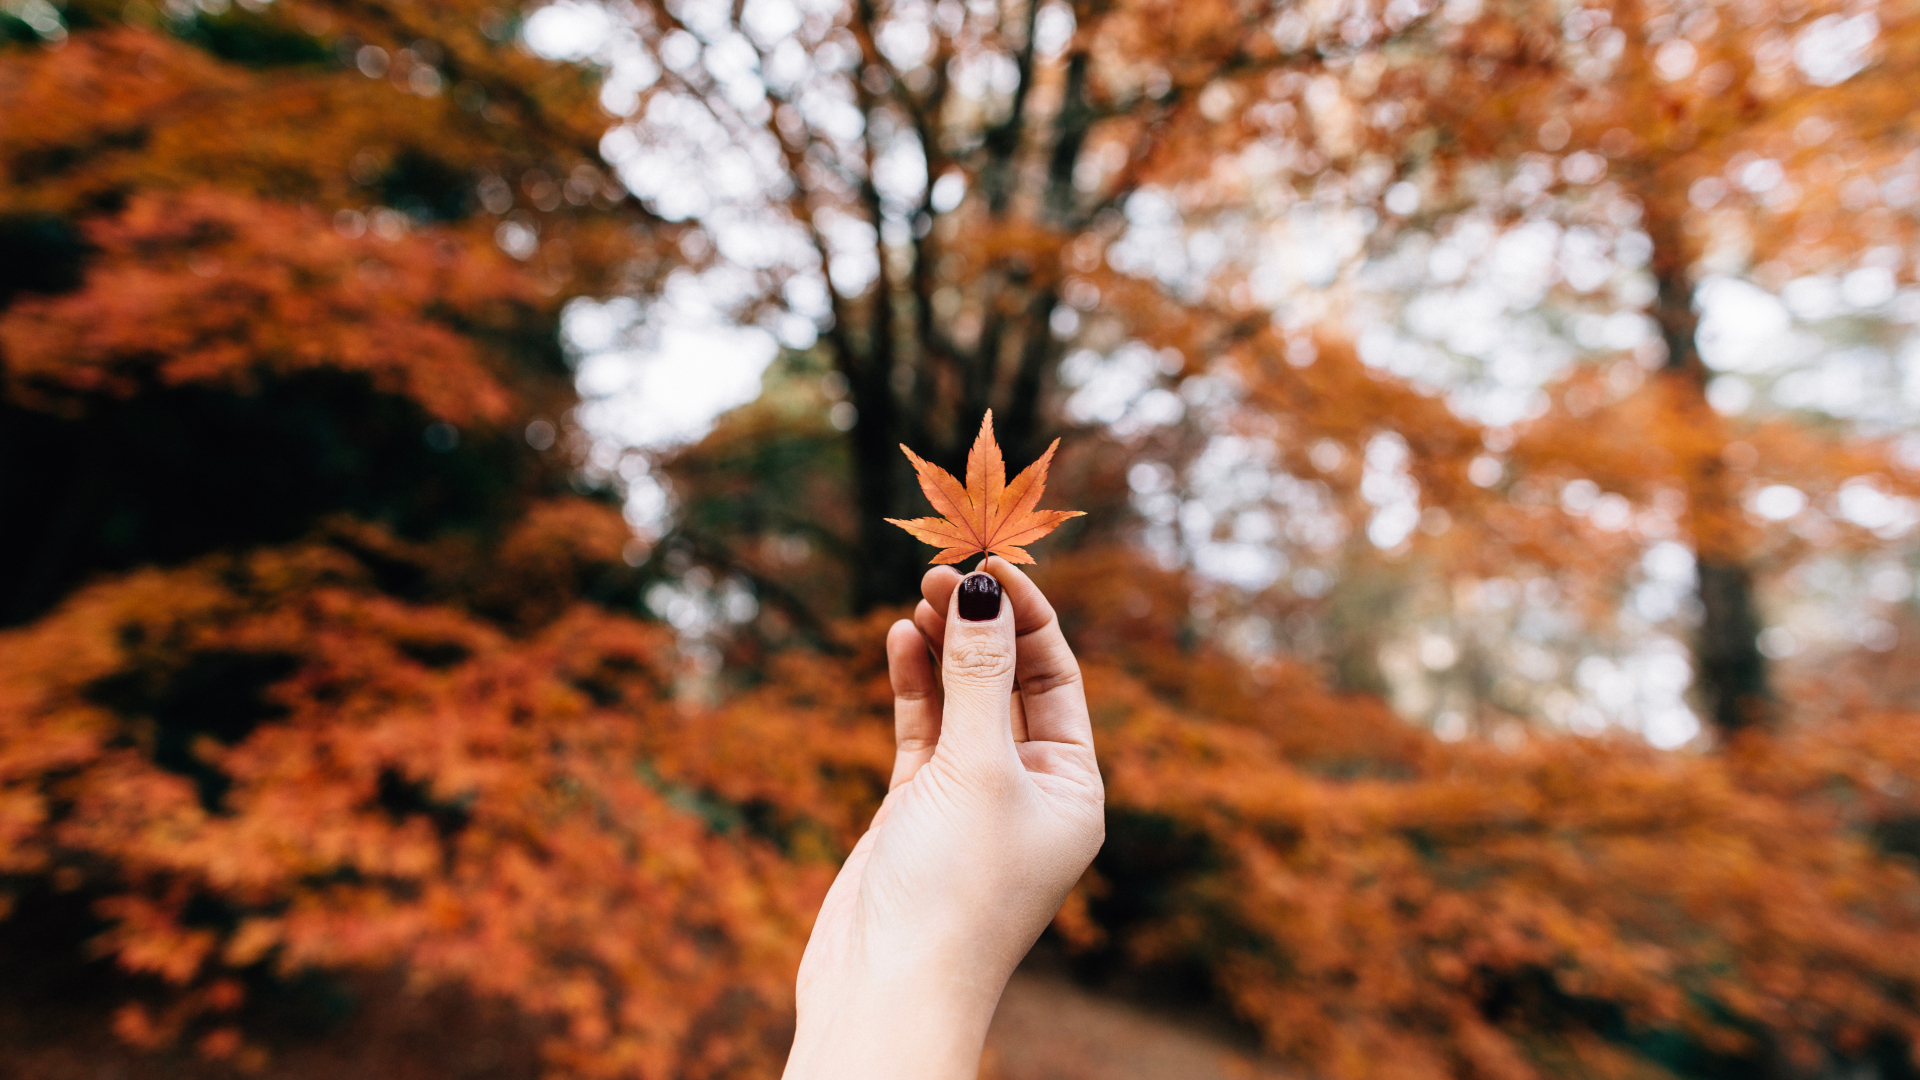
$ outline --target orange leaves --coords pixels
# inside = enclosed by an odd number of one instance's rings
[[[612,568],[621,568],[624,547],[633,541],[632,531],[615,508],[578,497],[539,502],[513,527],[498,548],[498,577],[482,586],[483,598],[489,609],[512,613],[524,622],[540,622],[564,609],[596,575],[604,575]]]
[[[124,989],[151,999],[119,1010],[113,1029],[138,1047],[188,1046],[256,1073],[234,972],[396,972],[411,990],[444,983],[507,1006],[569,1077],[772,1074],[795,964],[835,848],[814,840],[815,862],[773,848],[703,782],[733,771],[689,727],[666,697],[676,666],[671,632],[579,601],[583,593],[632,602],[627,527],[613,508],[564,496],[565,453],[534,459],[515,431],[534,413],[561,414],[573,398],[557,352],[557,314],[571,296],[603,287],[640,291],[665,270],[595,151],[606,122],[587,78],[483,37],[486,4],[333,4],[236,10],[173,34],[79,19],[63,49],[0,49],[0,206],[46,216],[87,241],[79,288],[29,274],[0,314],[0,401],[72,439],[6,438],[79,515],[24,546],[47,550],[96,533],[94,510],[120,523],[111,567],[84,550],[24,615],[4,589],[8,620],[37,619],[0,635],[0,906],[11,940],[39,939],[48,907],[87,935],[47,943],[49,966],[103,956],[141,979],[102,985],[93,1012],[112,1013]],[[100,577],[157,558],[126,488],[93,484],[73,495],[55,460],[88,460],[158,491],[156,522],[207,521],[154,568]],[[151,483],[144,454],[159,454],[195,477],[234,457],[264,463],[248,481],[208,483],[203,500]],[[226,63],[265,41],[324,57],[383,56],[383,79],[331,62]],[[429,457],[420,414],[494,430]],[[523,261],[501,253],[494,234],[505,214],[539,239]],[[190,406],[207,403],[237,426],[208,435]],[[406,523],[407,542],[335,513]],[[270,535],[322,537],[276,550],[250,547]],[[265,430],[307,448],[278,457]],[[261,511],[265,486],[290,512]],[[785,763],[817,768],[814,746]],[[100,429],[142,433],[108,446]],[[16,504],[21,522],[49,516]]]
[[[1587,1075],[1513,1069],[1549,1039],[1597,1037],[1552,1003],[1553,995],[1618,1012],[1635,1031],[1665,1030],[1721,1052],[1743,1053],[1747,1030],[1820,1046],[1845,1029],[1909,1031],[1920,1016],[1895,988],[1920,977],[1920,924],[1909,905],[1920,879],[1849,837],[1851,807],[1831,804],[1813,790],[1828,774],[1794,745],[1763,747],[1744,766],[1705,756],[1681,759],[1622,743],[1543,739],[1512,754],[1473,744],[1428,747],[1411,760],[1379,763],[1393,778],[1342,778],[1308,773],[1285,745],[1302,725],[1336,724],[1347,705],[1315,686],[1266,695],[1263,723],[1237,728],[1153,701],[1123,668],[1095,662],[1085,671],[1094,714],[1123,718],[1099,731],[1113,826],[1108,857],[1169,860],[1167,915],[1117,928],[1115,948],[1136,955],[1191,959],[1207,967],[1240,1014],[1313,1075],[1433,1078],[1461,1075],[1460,1060],[1473,1061],[1472,1075]],[[1746,789],[1754,766],[1796,773],[1810,785],[1799,799]],[[1538,986],[1548,997],[1498,1004],[1514,986]],[[1209,865],[1181,866],[1181,850],[1209,851]],[[1140,818],[1170,822],[1171,838],[1138,828]],[[1114,864],[1131,876],[1151,864]]]
[[[1156,889],[1164,914],[1103,924],[1115,955],[1204,966],[1240,1016],[1312,1076],[1385,1077],[1655,1075],[1634,1049],[1639,1034],[1656,1030],[1717,1053],[1746,1054],[1753,1031],[1784,1043],[1833,1046],[1849,1031],[1910,1032],[1920,1016],[1902,989],[1920,978],[1920,920],[1910,902],[1920,889],[1913,867],[1875,852],[1854,831],[1876,776],[1912,775],[1920,752],[1911,715],[1816,725],[1790,735],[1755,737],[1729,755],[1663,754],[1635,741],[1536,737],[1507,752],[1477,741],[1445,746],[1394,717],[1377,697],[1339,694],[1280,665],[1252,669],[1159,636],[1180,614],[1153,611],[1158,574],[1095,549],[1046,569],[1044,585],[1079,648],[1108,786],[1110,831],[1100,873],[1117,888]],[[1611,1073],[1558,1068],[1552,1063],[1602,1047],[1620,1059]],[[1629,1040],[1589,1027],[1588,1008],[1624,1018]],[[1876,808],[1876,818],[1912,820],[1917,796],[1903,785],[1900,809]]]
[[[0,347],[7,353],[14,397],[52,408],[75,395],[131,396],[147,385],[210,385],[247,393],[264,378],[326,368],[365,375],[379,391],[410,397],[434,415],[454,423],[501,420],[511,409],[511,397],[475,340],[451,326],[450,316],[478,323],[497,322],[502,312],[539,306],[532,285],[498,252],[452,235],[418,234],[391,241],[345,238],[317,215],[209,191],[189,195],[139,197],[120,217],[92,225],[88,237],[101,251],[82,290],[65,296],[23,298],[0,318]]]
[[[222,973],[265,962],[283,971],[401,966],[422,984],[457,982],[571,1032],[554,1050],[579,1075],[674,1075],[719,1014],[750,1029],[779,1027],[808,916],[826,884],[825,866],[792,862],[738,831],[723,837],[694,809],[714,802],[679,776],[727,773],[662,695],[673,667],[670,636],[660,628],[578,605],[518,640],[451,606],[400,601],[365,588],[341,553],[294,548],[102,583],[33,626],[0,639],[0,689],[38,685],[34,697],[7,690],[0,701],[0,796],[38,799],[10,822],[11,868],[78,881],[70,903],[91,905],[108,925],[96,943],[123,968],[165,979],[184,1012],[166,1022],[123,1011],[121,1032],[144,1043],[200,1041],[229,1003]],[[199,732],[200,714],[174,705],[183,683],[215,669],[257,725]],[[131,747],[155,739],[200,746],[195,767],[221,780],[204,789]],[[102,727],[86,746],[51,757],[7,759],[6,747],[58,742],[59,724],[76,714]],[[593,523],[577,504],[559,504],[545,518]],[[237,917],[212,923],[195,914],[202,899]],[[118,687],[112,712],[86,700],[102,686]],[[44,663],[62,652],[85,662],[68,672]],[[734,1039],[737,1055],[763,1053],[757,1041]]]
[[[326,3],[334,33],[309,39],[315,48],[331,50],[333,40],[356,39],[395,52],[412,39],[434,36],[428,24],[443,21],[477,45],[459,66],[467,76],[488,83],[488,68],[508,83],[539,70],[541,86],[522,85],[544,124],[500,125],[460,107],[452,93],[422,98],[400,83],[307,65],[248,67],[225,63],[174,34],[107,23],[73,35],[61,50],[10,49],[0,54],[0,98],[9,104],[8,123],[0,128],[0,160],[9,161],[10,207],[72,213],[107,205],[133,191],[179,191],[212,182],[237,194],[320,203],[329,209],[367,205],[367,163],[382,171],[404,150],[424,153],[459,176],[489,171],[513,177],[536,162],[590,160],[605,117],[578,76],[553,77],[548,65],[517,50],[492,49],[473,29],[482,12],[455,2],[412,9],[396,24],[393,8]],[[293,24],[284,28],[305,35],[283,11],[264,17]],[[347,167],[362,154],[358,178]]]
[[[708,712],[668,703],[672,645],[663,630],[581,606],[515,639],[450,606],[402,602],[359,585],[339,556],[294,549],[105,583],[0,645],[0,686],[45,683],[30,716],[13,696],[0,703],[0,746],[33,735],[37,716],[91,708],[83,697],[120,670],[183,670],[195,658],[250,649],[293,654],[297,666],[268,689],[286,711],[207,757],[229,784],[219,814],[199,813],[189,783],[137,754],[100,752],[8,783],[59,787],[32,833],[50,866],[112,866],[125,880],[88,882],[112,926],[102,941],[123,964],[185,982],[202,1015],[122,1025],[129,1038],[198,1040],[213,1031],[223,971],[266,961],[283,970],[399,965],[422,983],[455,982],[557,1024],[552,1063],[592,1077],[646,1062],[655,1075],[684,1075],[683,1041],[709,1029],[726,1039],[778,1019],[799,941],[835,857],[866,822],[885,785],[887,694],[877,647],[888,615],[835,629],[842,652],[781,655],[763,684]],[[1588,1039],[1578,1013],[1505,1013],[1514,986],[1551,991],[1512,1009],[1550,1008],[1556,994],[1635,1024],[1737,1049],[1735,1024],[1800,1040],[1855,1022],[1888,1029],[1916,1019],[1893,988],[1919,978],[1912,874],[1851,837],[1853,809],[1828,805],[1834,778],[1916,759],[1910,721],[1745,748],[1742,757],[1678,756],[1606,741],[1539,739],[1511,753],[1472,743],[1447,748],[1396,720],[1378,699],[1338,694],[1287,668],[1249,670],[1141,627],[1155,591],[1178,581],[1096,550],[1048,574],[1048,592],[1079,638],[1115,816],[1107,880],[1165,896],[1158,914],[1106,923],[1100,901],[1073,909],[1065,924],[1086,947],[1202,964],[1242,1016],[1317,1075],[1439,1080],[1469,1062],[1490,1076],[1529,1056],[1532,1033]],[[212,926],[193,920],[188,895],[211,897],[238,919]],[[774,1069],[779,1050],[735,1040],[745,1068]],[[63,648],[89,661],[60,683],[41,661]],[[138,720],[108,717],[118,733],[138,733]],[[1823,973],[1817,987],[1791,983],[1803,970]]]
[[[793,963],[833,861],[872,816],[889,764],[886,680],[876,647],[890,614],[821,630],[834,650],[771,653],[742,690],[711,710],[670,699],[683,658],[666,630],[579,602],[582,594],[632,601],[625,525],[609,506],[517,490],[467,519],[431,498],[397,501],[419,547],[333,523],[330,540],[228,556],[109,580],[0,640],[0,873],[106,920],[96,942],[124,967],[169,983],[172,1006],[122,1012],[123,1037],[237,1056],[235,969],[402,971],[411,985],[458,983],[547,1027],[550,1069],[572,1076],[742,1076],[774,1072]],[[1305,663],[1245,663],[1207,647],[1191,581],[1092,550],[1050,568],[1046,586],[1082,654],[1116,816],[1101,893],[1083,888],[1059,925],[1080,946],[1204,967],[1241,1015],[1320,1076],[1526,1076],[1540,1061],[1601,1053],[1592,1016],[1679,1032],[1706,1047],[1737,1026],[1792,1046],[1842,1030],[1916,1031],[1914,878],[1858,839],[1862,821],[1910,821],[1919,744],[1907,717],[1714,757],[1542,738],[1511,752],[1438,744],[1370,696],[1334,693]],[[212,388],[240,401],[272,380],[339,372],[461,424],[565,407],[550,318],[598,272],[620,266],[624,288],[672,272],[652,238],[585,220],[612,205],[589,159],[602,119],[573,71],[540,83],[492,76],[532,58],[478,36],[481,0],[435,5],[320,4],[339,38],[388,52],[384,78],[324,65],[243,70],[171,34],[79,27],[65,49],[0,53],[0,157],[8,208],[74,215],[96,249],[78,292],[25,296],[0,315],[8,397],[69,412],[170,387]],[[938,287],[959,283],[990,312],[1023,307],[998,268],[1027,265],[1033,287],[1097,287],[1100,313],[1196,372],[1219,356],[1238,363],[1249,405],[1286,420],[1275,442],[1302,479],[1319,439],[1346,448],[1348,464],[1316,469],[1343,491],[1364,472],[1353,456],[1384,428],[1406,437],[1408,474],[1464,565],[1560,551],[1571,583],[1631,540],[1550,513],[1562,463],[1639,505],[1669,485],[1645,451],[1709,463],[1725,458],[1712,433],[1627,416],[1633,439],[1600,439],[1651,393],[1521,439],[1486,488],[1468,470],[1491,446],[1477,429],[1327,338],[1304,368],[1285,340],[1102,264],[1099,235],[1019,216],[993,225],[976,197],[936,230]],[[1252,46],[1232,4],[1150,1],[1083,27],[1098,56],[1168,59],[1173,122],[1144,131],[1163,106],[1097,123],[1087,145],[1130,149],[1090,198],[1215,174],[1218,155],[1250,132],[1188,123],[1191,99],[1250,100],[1263,79],[1213,76],[1208,65]],[[1010,481],[988,417],[960,479],[907,452],[937,516],[897,523],[951,563],[985,551],[1030,564],[1025,547],[1076,514],[1038,509],[1055,448]],[[1521,99],[1474,73],[1466,97],[1408,100],[1410,123],[1461,108],[1466,150],[1494,154],[1496,134],[1535,148],[1553,96]],[[423,99],[397,76],[415,40],[438,42],[449,92]],[[1647,148],[1670,143],[1627,117],[1571,115],[1569,156],[1623,125]],[[519,264],[491,243],[503,220],[538,226],[538,253]],[[811,487],[793,484],[809,526],[844,534]],[[1225,178],[1197,206],[1244,202],[1252,180]],[[808,574],[816,611],[839,604],[833,574]],[[1506,34],[1473,53],[1520,56],[1530,39]],[[1812,461],[1759,432],[1763,460]],[[1808,479],[1754,470],[1739,475],[1823,492]],[[1864,793],[1839,811],[1824,801],[1836,786]],[[1868,472],[1836,458],[1819,475]]]
[[[1047,536],[1064,521],[1084,514],[1078,511],[1035,511],[1043,493],[1051,460],[1058,445],[1057,438],[1040,458],[1008,484],[1005,463],[992,431],[992,412],[988,409],[969,455],[964,488],[950,473],[921,459],[903,444],[901,448],[913,464],[923,493],[943,517],[905,520],[886,518],[923,542],[943,549],[930,561],[935,564],[954,564],[974,554],[996,554],[1014,563],[1029,564],[1035,562],[1022,546]]]

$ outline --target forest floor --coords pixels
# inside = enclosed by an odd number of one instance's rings
[[[1063,964],[1042,945],[1009,983],[990,1029],[980,1080],[1297,1080],[1262,1056],[1250,1035],[1214,1011],[1163,992],[1154,995],[1090,989],[1068,977]],[[541,1074],[537,1051],[542,1028],[507,1011],[453,992],[408,993],[396,977],[368,977],[351,992],[362,999],[331,1024],[280,1041],[265,1075],[277,1080],[341,1080],[376,1076],[383,1080],[524,1080]],[[135,1051],[116,1038],[99,1003],[106,994],[102,964],[57,973],[7,964],[23,980],[0,980],[0,1080],[212,1080],[244,1074],[202,1062],[186,1048],[154,1054]],[[18,942],[0,937],[0,957],[19,960]],[[403,1009],[381,1006],[402,1001]]]
[[[989,1033],[981,1080],[1290,1080],[1293,1076],[1262,1056],[1248,1035],[1200,1011],[1139,1002],[1088,990],[1043,962],[1024,966],[1008,984]]]

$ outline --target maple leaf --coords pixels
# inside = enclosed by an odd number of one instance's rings
[[[912,463],[925,496],[942,517],[885,520],[907,531],[919,540],[942,549],[930,562],[934,564],[954,564],[974,554],[994,554],[1016,564],[1032,564],[1035,560],[1020,546],[1044,537],[1065,521],[1084,514],[1078,511],[1039,511],[1034,509],[1044,491],[1048,469],[1059,440],[1055,440],[1039,459],[1008,483],[1004,458],[992,432],[992,411],[988,410],[969,454],[964,487],[950,472],[925,461],[902,443],[901,449]]]

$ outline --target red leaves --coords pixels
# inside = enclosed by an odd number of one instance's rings
[[[926,543],[943,549],[930,561],[935,564],[955,564],[974,554],[995,554],[1020,565],[1035,562],[1022,546],[1045,537],[1066,520],[1083,515],[1080,511],[1038,511],[1034,509],[1043,493],[1052,456],[1059,443],[1056,438],[1041,457],[1008,484],[1004,459],[992,432],[992,410],[988,410],[968,458],[966,486],[944,470],[923,460],[904,444],[901,448],[914,466],[923,492],[942,518],[886,519]]]

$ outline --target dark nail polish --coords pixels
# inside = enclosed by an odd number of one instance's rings
[[[964,578],[960,584],[957,605],[960,618],[970,621],[990,621],[999,615],[1002,590],[996,578],[986,573],[975,573]]]

